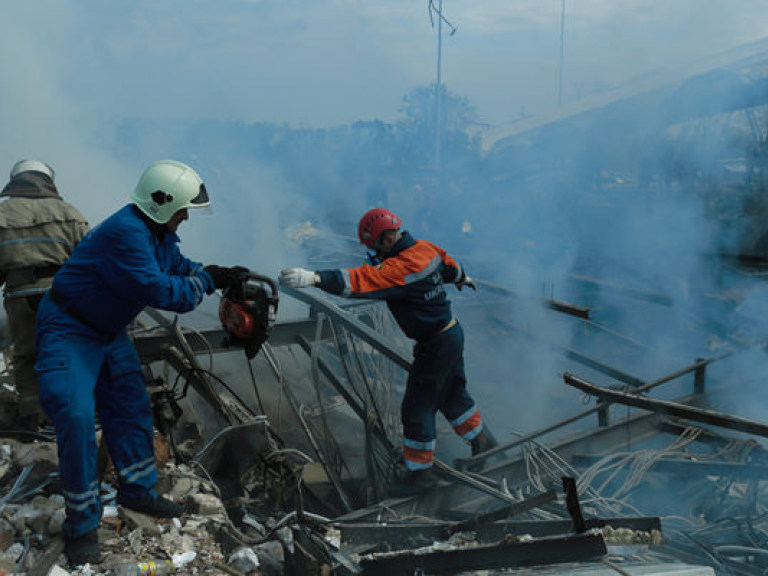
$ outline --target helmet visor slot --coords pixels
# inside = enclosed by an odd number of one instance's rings
[[[201,184],[199,188],[199,192],[197,196],[193,198],[190,202],[190,207],[205,206],[210,203],[209,197],[206,189],[205,184]]]

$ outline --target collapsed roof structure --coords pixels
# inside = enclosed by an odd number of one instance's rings
[[[234,428],[196,456],[224,491],[224,502],[253,502],[266,486],[247,478],[267,476],[277,462],[294,470],[283,478],[281,505],[296,508],[297,520],[310,526],[297,541],[297,560],[308,573],[320,573],[324,564],[338,574],[460,573],[478,570],[545,569],[550,573],[583,573],[674,574],[685,566],[686,574],[759,574],[765,568],[759,548],[764,545],[760,496],[767,452],[751,435],[768,435],[767,424],[703,408],[708,399],[707,368],[720,358],[705,358],[648,382],[574,350],[562,350],[564,366],[614,382],[613,386],[599,386],[569,372],[562,373],[564,382],[598,398],[598,403],[501,445],[482,455],[435,464],[446,481],[443,487],[417,498],[389,499],[385,493],[398,457],[396,411],[392,410],[410,360],[382,304],[339,301],[307,291],[286,289],[282,295],[309,304],[308,317],[276,323],[253,367],[255,400],[245,401],[248,386],[226,387],[210,381],[197,356],[227,351],[225,331],[144,333],[135,338],[141,357],[149,363],[167,362],[191,384],[183,403],[185,415],[191,403],[200,423],[218,420]],[[247,435],[236,433],[259,413],[268,414],[269,426],[260,430],[278,442],[268,450],[262,441],[260,455],[249,453]],[[541,306],[600,335],[606,328],[591,324],[588,309],[549,299]],[[648,398],[650,392],[675,381],[688,388],[686,395],[668,401]],[[674,514],[644,516],[642,509],[653,509],[661,491],[677,503]],[[338,530],[338,547],[329,546],[313,529]],[[643,409],[625,417],[611,417],[621,405]],[[658,295],[636,293],[652,306],[660,306]],[[199,418],[203,404],[213,417]],[[486,286],[499,297],[506,297],[498,287]],[[278,504],[259,498],[264,507]],[[218,450],[216,459],[206,454]]]

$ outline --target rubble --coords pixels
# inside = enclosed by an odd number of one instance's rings
[[[273,541],[265,538],[266,526],[280,527],[281,518],[251,517],[248,536],[234,527],[215,485],[208,478],[196,475],[192,467],[169,460],[158,462],[159,486],[166,486],[169,497],[185,504],[188,511],[181,519],[158,520],[116,505],[116,487],[112,469],[108,469],[102,484],[103,516],[99,531],[103,560],[98,565],[70,567],[63,552],[62,527],[64,516],[64,502],[56,483],[55,440],[42,437],[29,443],[12,438],[1,438],[0,445],[3,493],[0,520],[0,573],[37,575],[52,574],[138,574],[141,562],[170,563],[175,574],[220,574],[223,570],[233,574],[284,574],[283,532],[272,530]],[[163,445],[166,441],[158,435],[158,444]],[[242,559],[245,554],[249,560],[246,564]]]

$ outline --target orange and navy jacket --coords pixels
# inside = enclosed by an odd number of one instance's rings
[[[320,282],[317,286],[327,292],[345,297],[379,299],[385,300],[399,326],[408,337],[417,340],[423,339],[436,333],[446,326],[452,318],[450,303],[445,292],[444,283],[457,283],[465,276],[461,266],[442,249],[426,240],[415,239],[405,230],[401,237],[381,263],[375,266],[367,264],[355,268],[319,271]]]

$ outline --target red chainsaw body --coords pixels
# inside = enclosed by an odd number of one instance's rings
[[[220,303],[219,308],[219,318],[224,328],[234,336],[238,338],[246,339],[254,337],[256,324],[253,315],[252,308],[254,303],[251,301],[235,302],[227,298],[223,298]]]
[[[219,306],[219,319],[226,333],[225,346],[234,345],[244,348],[248,358],[254,357],[258,352],[262,344],[267,340],[276,317],[279,298],[276,283],[268,277],[249,272],[242,277],[241,281],[224,290]]]

